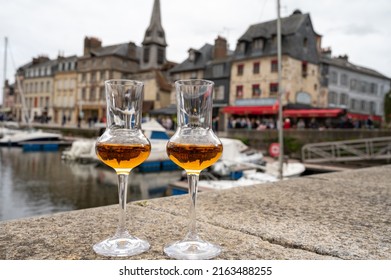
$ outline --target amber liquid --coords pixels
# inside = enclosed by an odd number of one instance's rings
[[[118,172],[129,172],[130,170],[144,162],[148,157],[150,153],[151,149],[151,145],[135,144],[119,144],[101,143],[97,143],[96,148],[96,152],[99,159],[107,165],[113,168]]]
[[[220,157],[222,153],[223,148],[221,144],[215,145],[205,145],[183,144],[171,142],[168,142],[167,147],[167,153],[170,159],[179,166],[186,170],[187,172],[191,172],[198,173],[202,170],[210,166],[216,162]]]

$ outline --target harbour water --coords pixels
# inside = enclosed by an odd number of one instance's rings
[[[61,159],[61,151],[51,152],[25,152],[20,148],[0,147],[0,221],[43,215],[66,211],[96,207],[114,204],[118,203],[117,177],[112,169],[96,166],[96,164],[81,164],[73,162],[66,162]],[[141,173],[134,171],[129,175],[128,201],[132,201],[165,196],[168,184],[181,178],[181,171],[172,171],[156,173]]]

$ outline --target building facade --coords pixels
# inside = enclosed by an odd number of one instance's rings
[[[335,57],[331,57],[331,49],[324,50],[321,62],[321,84],[328,96],[328,107],[346,108],[353,118],[364,120],[371,116],[378,119],[384,117],[384,97],[390,90],[391,79],[374,70],[350,63],[347,55]]]
[[[188,57],[187,59],[170,70],[171,81],[175,81],[181,79],[205,79],[213,81],[215,83],[214,90],[214,98],[213,102],[214,110],[214,115],[217,115],[217,109],[228,105],[229,101],[230,73],[231,75],[231,59],[232,51],[229,50],[227,42],[225,38],[218,36],[215,40],[214,45],[206,44],[199,49],[190,48],[188,52]],[[175,92],[172,92],[172,98],[174,104],[175,102]]]
[[[77,56],[64,57],[60,56],[57,58],[58,62],[58,68],[54,75],[54,87],[53,110],[53,122],[57,124],[75,124],[77,121],[77,111],[76,107],[77,101]]]
[[[24,100],[21,100],[22,106],[25,103],[23,107],[26,109],[29,121],[40,122],[45,123],[51,121],[54,115],[53,103],[54,97],[54,75],[58,67],[58,59],[52,60],[45,56],[40,56],[33,59],[30,65],[24,68],[23,72],[24,76],[22,90],[23,88],[22,98],[24,95]]]
[[[90,125],[102,119],[106,114],[105,88],[104,81],[111,79],[120,79],[127,78],[130,74],[135,73],[139,70],[138,57],[138,47],[132,42],[125,43],[108,46],[102,46],[101,40],[93,37],[85,37],[84,42],[84,52],[83,56],[78,58],[77,63],[77,114],[81,121]]]
[[[292,103],[298,103],[321,107],[327,104],[327,96],[320,94],[319,77],[319,60],[321,37],[314,30],[309,15],[296,10],[291,16],[281,19],[282,53],[282,62],[281,85],[278,84],[277,35],[277,25],[275,20],[253,25],[239,38],[232,61],[230,91],[230,105],[235,105],[238,100],[247,99],[250,105],[254,99],[256,103],[260,103],[259,99],[277,98],[280,86],[283,93],[283,104]]]

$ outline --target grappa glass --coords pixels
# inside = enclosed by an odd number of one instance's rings
[[[126,228],[126,203],[128,183],[128,176],[131,170],[146,160],[151,152],[151,145],[149,141],[142,132],[141,126],[143,95],[143,83],[138,81],[128,80],[109,80],[105,82],[107,110],[106,112],[107,116],[106,130],[98,139],[96,143],[96,153],[99,159],[104,163],[115,170],[118,176],[119,207],[119,222],[115,235],[94,245],[93,248],[97,254],[108,256],[130,256],[142,253],[148,250],[150,246],[148,242],[140,239],[129,234]]]
[[[208,242],[201,239],[197,232],[196,225],[196,204],[199,175],[202,170],[212,165],[220,158],[223,148],[222,143],[214,133],[212,129],[212,112],[213,92],[214,82],[203,80],[191,79],[193,80],[180,80],[175,82],[177,102],[177,117],[178,125],[176,131],[167,144],[167,154],[171,160],[186,171],[188,179],[189,189],[190,207],[189,212],[190,220],[188,232],[184,239],[165,246],[164,251],[169,257],[180,259],[210,259],[215,257],[220,254],[221,250],[219,246]]]

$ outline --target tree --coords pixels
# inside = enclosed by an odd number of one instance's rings
[[[390,123],[391,119],[391,89],[386,95],[385,93],[384,100],[384,111],[385,121],[388,125]]]

